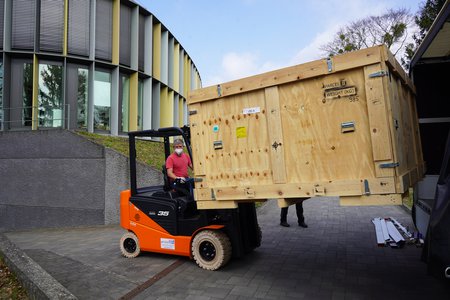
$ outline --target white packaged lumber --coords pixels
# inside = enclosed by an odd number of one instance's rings
[[[397,244],[400,243],[404,242],[404,239],[397,229],[391,221],[386,221],[386,225],[389,233],[389,235]]]

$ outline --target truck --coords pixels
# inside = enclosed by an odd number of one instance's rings
[[[423,175],[425,166],[422,157],[416,107],[414,86],[394,57],[384,45],[299,65],[192,91],[188,96],[189,127],[177,128],[165,128],[129,133],[131,188],[121,194],[121,225],[126,231],[120,242],[122,253],[127,257],[134,257],[142,250],[192,257],[200,267],[214,271],[225,265],[230,258],[245,255],[261,244],[261,231],[258,225],[255,203],[277,198],[280,207],[319,196],[339,196],[342,205],[400,205],[404,198],[409,198],[409,190]],[[136,183],[135,138],[155,138],[164,140],[166,158],[170,153],[170,141],[175,137],[182,137],[194,166],[193,189],[181,191],[169,188],[163,166],[164,186],[137,188]]]

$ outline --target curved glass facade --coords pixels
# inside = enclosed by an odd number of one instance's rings
[[[81,129],[118,135],[129,131],[170,126],[182,126],[187,123],[187,113],[186,96],[189,90],[202,87],[200,76],[192,61],[182,46],[160,21],[148,11],[133,1],[122,0],[0,0],[0,130],[14,130],[54,128]]]

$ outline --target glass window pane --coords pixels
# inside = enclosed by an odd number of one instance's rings
[[[111,74],[107,72],[95,71],[94,86],[94,129],[99,130],[110,131],[110,123],[111,101]]]
[[[77,127],[85,129],[87,128],[88,106],[88,69],[82,68],[78,68],[78,80],[77,103]]]
[[[62,86],[62,75],[63,69],[61,65],[39,64],[39,88],[38,99],[39,127],[61,127],[63,123]]]
[[[33,103],[32,102],[33,80],[33,63],[24,63],[23,68],[23,79],[22,102],[22,106],[23,110],[22,117],[22,126],[32,126],[32,107]]]
[[[143,82],[144,81],[140,80],[138,82],[138,118],[137,122],[138,130],[143,130]]]
[[[122,104],[121,111],[122,115],[121,122],[121,131],[124,132],[128,132],[129,130],[129,95],[130,81],[128,76],[122,76]]]

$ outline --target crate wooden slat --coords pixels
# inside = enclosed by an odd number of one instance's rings
[[[414,88],[396,60],[386,47],[379,46],[283,69],[193,91],[188,96],[195,176],[203,179],[195,185],[196,198],[201,208],[235,207],[238,201],[263,201],[270,198],[287,199],[283,203],[292,203],[292,199],[319,196],[341,196],[342,202],[349,205],[400,204],[408,189],[422,177],[424,171],[414,96]]]

